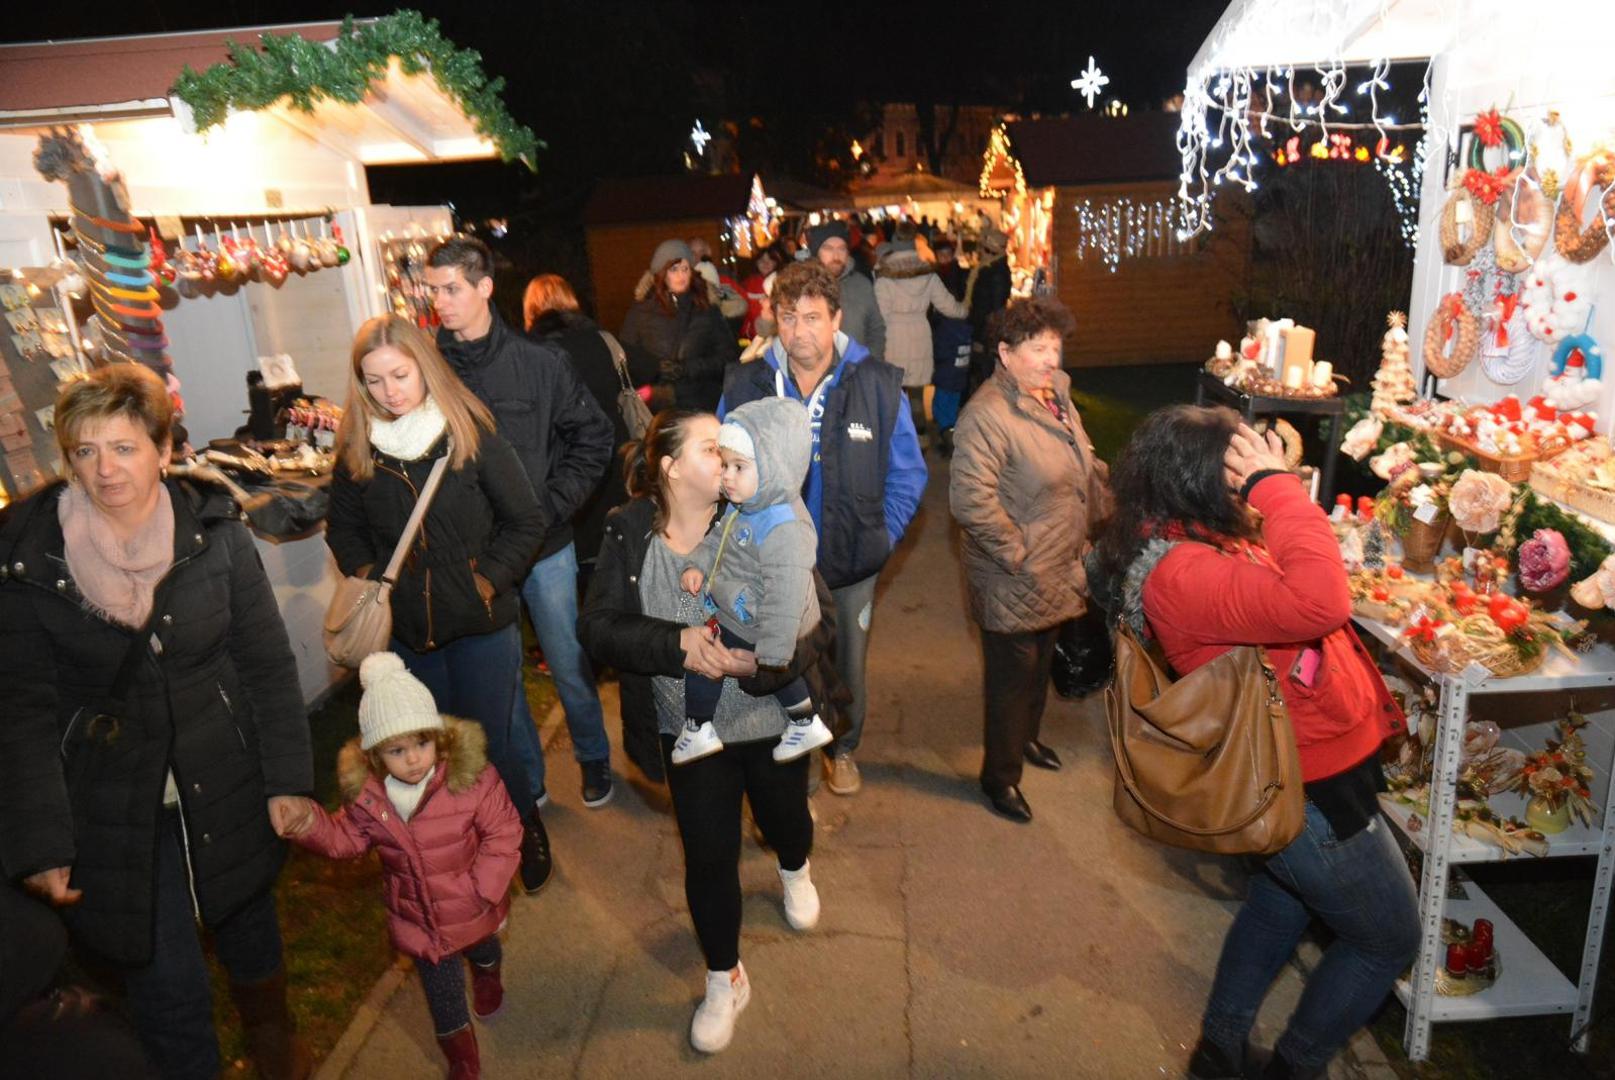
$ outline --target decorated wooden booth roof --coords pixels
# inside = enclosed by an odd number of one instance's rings
[[[1095,113],[1068,117],[1010,121],[990,141],[984,165],[983,188],[998,193],[1015,190],[1017,169],[1026,186],[1037,188],[1169,179],[1177,177],[1181,163],[1175,140],[1179,119],[1175,113],[1141,113],[1123,117],[1110,117]]]
[[[174,116],[188,130],[206,131],[235,111],[265,111],[325,147],[367,166],[501,157],[531,162],[538,140],[510,117],[498,95],[503,81],[487,79],[476,53],[458,49],[440,35],[435,22],[408,11],[382,18],[0,46],[0,129],[30,129],[68,122],[94,122]]]

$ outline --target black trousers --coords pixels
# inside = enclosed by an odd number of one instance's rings
[[[806,863],[812,844],[813,823],[808,809],[807,782],[810,754],[781,765],[771,758],[776,738],[728,744],[716,754],[665,770],[685,856],[685,892],[695,929],[709,971],[731,970],[737,965],[742,908],[739,874],[742,800],[749,798],[756,822],[785,870],[798,870]],[[674,736],[661,735],[664,758],[671,753]]]
[[[1038,738],[1048,694],[1053,652],[1059,629],[1058,625],[1044,630],[1012,633],[981,630],[984,659],[984,759],[980,779],[984,790],[1000,791],[1021,781],[1025,744]]]

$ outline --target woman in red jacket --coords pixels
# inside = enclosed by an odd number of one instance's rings
[[[1417,897],[1406,863],[1377,813],[1377,793],[1385,788],[1377,754],[1382,740],[1404,723],[1376,667],[1350,627],[1351,602],[1345,573],[1328,519],[1284,465],[1276,435],[1264,440],[1227,409],[1177,406],[1150,415],[1139,428],[1111,475],[1117,514],[1099,545],[1093,568],[1109,606],[1157,641],[1174,671],[1186,674],[1236,645],[1263,645],[1276,669],[1297,742],[1306,794],[1305,829],[1294,842],[1262,863],[1223,945],[1198,1044],[1188,1066],[1192,1077],[1321,1077],[1332,1057],[1379,1006],[1418,947]],[[1314,916],[1335,935],[1265,1067],[1246,1043],[1262,1000]]]

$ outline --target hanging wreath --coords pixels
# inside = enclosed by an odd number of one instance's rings
[[[351,104],[361,102],[374,82],[385,79],[395,58],[406,75],[428,73],[472,121],[478,133],[490,139],[504,161],[519,160],[534,168],[534,155],[544,144],[510,115],[500,96],[505,80],[487,78],[478,52],[457,48],[440,33],[438,23],[408,9],[361,24],[346,16],[338,36],[331,42],[311,42],[295,34],[262,34],[257,48],[227,41],[229,59],[199,73],[186,66],[171,91],[191,108],[199,132],[223,122],[231,110],[254,111],[266,108],[284,97],[298,110],[310,113],[323,98]]]
[[[1554,255],[1539,260],[1522,278],[1521,303],[1525,316],[1527,329],[1539,340],[1555,343],[1581,331],[1587,320],[1592,300],[1588,286],[1588,272]]]
[[[1495,218],[1493,207],[1475,198],[1471,191],[1463,186],[1452,191],[1442,211],[1439,228],[1439,238],[1445,262],[1450,265],[1467,265],[1481,248],[1491,239]],[[1458,215],[1460,203],[1469,206],[1471,234],[1467,240],[1460,240]]]
[[[1487,172],[1484,159],[1486,150],[1502,146],[1506,149],[1502,171],[1507,172],[1518,166],[1525,158],[1527,137],[1519,124],[1511,118],[1500,116],[1498,110],[1494,108],[1477,116],[1474,123],[1475,138],[1470,142],[1468,159],[1471,169],[1482,172]]]
[[[1425,333],[1423,349],[1423,359],[1426,370],[1439,378],[1448,379],[1460,374],[1474,358],[1479,348],[1480,334],[1479,322],[1465,305],[1461,293],[1450,293],[1440,302]],[[1449,341],[1453,343],[1450,354],[1445,350]]]
[[[1547,199],[1557,199],[1563,178],[1572,163],[1572,144],[1568,133],[1560,122],[1558,111],[1549,111],[1546,116],[1533,130],[1528,143],[1528,160],[1527,171],[1536,177]]]
[[[1579,163],[1566,181],[1555,220],[1555,245],[1559,253],[1574,263],[1586,263],[1596,257],[1609,242],[1605,218],[1615,218],[1615,155],[1601,151]],[[1603,189],[1592,224],[1582,227],[1588,196],[1595,185]]]
[[[1547,244],[1554,213],[1553,204],[1536,184],[1522,171],[1517,177],[1511,190],[1504,193],[1497,207],[1493,243],[1498,268],[1510,274],[1520,273],[1534,264]]]

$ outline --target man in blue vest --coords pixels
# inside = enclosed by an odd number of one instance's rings
[[[802,495],[818,531],[817,565],[835,600],[837,669],[852,698],[846,731],[828,750],[830,791],[840,795],[856,794],[862,784],[853,755],[861,739],[867,702],[865,671],[875,585],[880,572],[918,508],[928,474],[898,367],[870,357],[864,345],[841,332],[840,287],[835,277],[817,261],[797,262],[778,273],[772,296],[780,336],[759,361],[730,367],[718,413],[760,398],[777,395],[802,401],[808,409],[813,435],[813,455]]]

